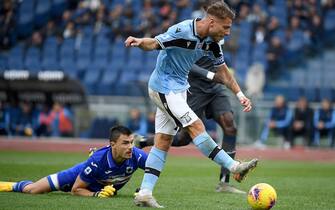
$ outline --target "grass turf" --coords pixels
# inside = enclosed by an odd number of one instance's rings
[[[300,209],[323,210],[335,209],[335,165],[330,163],[308,163],[273,161],[261,161],[256,170],[241,184],[231,181],[234,185],[246,191],[254,184],[264,182],[271,184],[277,190],[278,200],[274,209]],[[193,158],[168,157],[167,165],[159,180],[154,193],[159,202],[168,209],[238,209],[249,209],[245,195],[236,195],[214,192],[215,185],[217,185],[219,168],[213,163],[207,159]],[[140,184],[143,174],[143,170],[138,170],[134,175],[131,181],[121,190],[117,196],[110,199],[89,198],[72,196],[67,193],[57,192],[40,195],[32,195],[17,193],[8,193],[0,192],[0,210],[11,209],[19,209],[136,209],[132,201],[134,191]],[[86,154],[54,153],[5,152],[0,151],[0,181],[36,180],[44,176],[67,168],[87,158]]]

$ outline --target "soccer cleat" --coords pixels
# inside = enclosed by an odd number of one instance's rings
[[[253,169],[257,166],[258,160],[259,159],[252,159],[251,161],[247,162],[242,162],[238,164],[238,165],[233,168],[231,172],[234,174],[233,176],[236,181],[239,182],[240,182],[245,179],[245,178],[249,171]]]
[[[137,194],[134,199],[134,202],[136,206],[143,207],[160,208],[164,208],[163,206],[159,205],[155,198],[151,195],[147,194],[148,195],[141,195],[137,193]]]
[[[147,139],[143,136],[135,133],[134,135],[134,139],[133,143],[135,147],[140,148],[142,148],[141,145],[140,141],[141,142],[147,141],[145,140]]]
[[[0,182],[0,192],[11,192],[13,191],[13,187],[16,182]]]
[[[228,183],[224,182],[222,182],[220,181],[217,186],[216,188],[216,192],[224,192],[231,193],[242,194],[246,194],[246,192],[238,189]]]

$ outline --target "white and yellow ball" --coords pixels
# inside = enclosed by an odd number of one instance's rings
[[[254,210],[267,210],[272,208],[275,204],[277,200],[277,195],[275,190],[271,185],[264,183],[260,183],[255,185],[249,190],[247,198],[249,204],[252,208]]]

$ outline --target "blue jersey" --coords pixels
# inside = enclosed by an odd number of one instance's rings
[[[121,164],[119,165],[115,163],[112,157],[112,152],[110,146],[107,146],[98,150],[86,161],[78,164],[66,170],[62,171],[57,174],[58,180],[58,185],[59,190],[66,191],[70,191],[78,175],[79,175],[82,180],[88,184],[88,189],[94,192],[101,190],[104,186],[112,184],[117,191],[124,186],[130,179],[133,173],[139,168],[144,170],[145,166],[145,162],[147,158],[147,154],[142,150],[135,147],[132,150],[132,158],[126,160]],[[53,186],[50,187],[53,189]]]
[[[197,19],[193,20],[186,20],[170,27],[168,31],[155,37],[160,46],[161,50],[157,58],[156,66],[149,80],[149,87],[155,91],[166,94],[172,91],[176,93],[184,91],[190,87],[187,80],[189,72],[193,64],[199,59],[204,56],[208,56],[214,59],[214,65],[218,66],[224,64],[224,58],[220,46],[209,37],[202,39],[197,35],[196,26]]]

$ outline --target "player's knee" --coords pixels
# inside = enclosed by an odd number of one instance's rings
[[[155,147],[159,149],[164,151],[168,151],[172,142],[173,138],[173,136],[171,135],[159,133],[155,135]]]
[[[34,184],[29,184],[31,185],[27,185],[23,190],[24,193],[35,194],[39,194],[44,192],[39,188],[41,187],[39,187]]]
[[[174,139],[172,147],[173,146],[185,146],[189,144],[192,140],[192,139],[188,133],[184,130],[183,130],[179,132]]]
[[[234,120],[233,115],[231,112],[227,112],[222,115],[220,115],[220,123],[223,129],[225,134],[228,135],[232,136],[237,134],[237,128],[236,128]]]
[[[185,128],[192,139],[193,139],[197,136],[204,132],[205,132],[205,128],[203,122],[199,119],[197,120],[190,125]]]
[[[235,136],[237,134],[237,130],[235,126],[233,125],[225,128],[224,129],[224,133],[227,135],[231,136]]]

